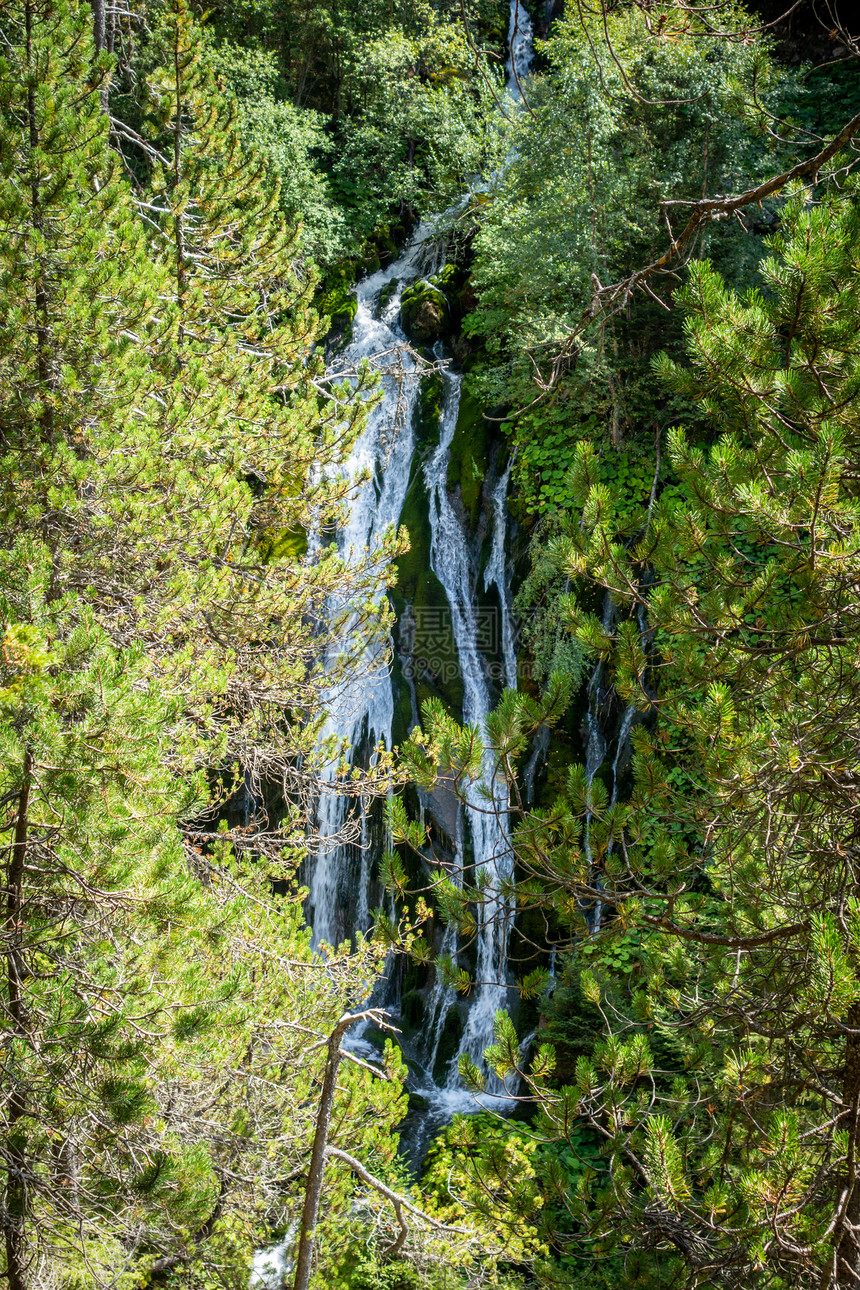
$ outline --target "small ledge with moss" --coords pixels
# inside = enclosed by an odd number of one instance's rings
[[[308,533],[303,527],[298,525],[274,531],[265,531],[261,536],[259,542],[259,553],[263,563],[285,559],[300,561],[306,556],[308,548]]]
[[[464,388],[461,395],[456,428],[451,447],[446,483],[449,492],[454,492],[458,488],[471,528],[475,531],[480,513],[483,484],[488,472],[492,431],[477,400]]]
[[[419,459],[415,457],[412,477],[399,522],[409,532],[410,550],[397,559],[397,581],[390,595],[399,621],[397,627],[399,666],[409,666],[418,709],[430,697],[439,697],[454,717],[461,721],[464,697],[463,681],[447,598],[443,586],[430,567],[430,537],[429,500]],[[400,727],[407,715],[405,698],[398,710]],[[406,688],[405,678],[398,677],[401,687]]]

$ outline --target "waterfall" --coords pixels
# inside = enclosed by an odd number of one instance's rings
[[[340,556],[348,563],[361,560],[399,520],[410,482],[415,446],[413,415],[421,374],[404,347],[406,339],[398,321],[402,288],[442,267],[434,258],[433,222],[424,221],[398,261],[358,283],[351,342],[338,361],[340,370],[353,369],[366,358],[382,372],[383,394],[342,472],[347,479],[368,479],[358,487],[345,524],[337,538]],[[468,1006],[460,1049],[445,1077],[450,1110],[475,1106],[458,1084],[457,1057],[465,1052],[477,1062],[493,1037],[493,1019],[507,998],[506,950],[511,917],[498,888],[512,873],[512,857],[507,832],[507,787],[487,765],[459,810],[454,862],[461,875],[470,855],[474,866],[470,886],[482,876],[487,885],[479,913],[475,993]],[[493,699],[479,642],[476,594],[477,573],[467,534],[447,496],[447,469],[457,421],[462,376],[446,372],[439,444],[423,468],[430,504],[431,566],[446,593],[464,689],[464,721],[483,727]],[[358,821],[349,818],[349,797],[338,788],[338,758],[325,767],[317,817],[318,851],[309,868],[308,916],[315,945],[335,945],[369,921],[368,891],[373,847],[372,826],[365,813]],[[379,663],[384,650],[370,642],[360,667],[328,696],[329,717],[320,737],[344,740],[349,762],[367,761],[380,744],[390,749],[395,704],[390,675]],[[511,464],[485,491],[491,522],[491,547],[484,575],[484,591],[496,591],[499,603],[501,680],[508,687],[516,687],[517,663],[506,561],[506,506]],[[532,27],[521,0],[511,0],[507,90],[518,100],[517,78],[525,77],[532,59]],[[444,1023],[454,999],[453,991],[437,983],[429,993],[425,1022],[429,1070],[433,1068]],[[331,646],[326,663],[332,672],[355,624],[347,615],[340,642]],[[446,932],[439,952],[456,955],[457,936]],[[332,600],[328,615],[332,621],[343,616],[348,607]],[[380,295],[390,283],[395,288],[380,311]]]
[[[507,1002],[507,946],[513,912],[506,907],[499,888],[512,877],[513,857],[507,830],[508,789],[487,759],[479,780],[466,790],[466,810],[460,812],[455,861],[462,879],[465,854],[463,830],[466,825],[471,836],[474,868],[471,886],[485,885],[479,915],[475,996],[468,1009],[460,1047],[449,1067],[446,1084],[449,1094],[459,1093],[458,1061],[465,1054],[478,1064],[494,1036],[494,1017]],[[483,728],[492,705],[479,644],[472,565],[465,534],[447,495],[447,469],[459,408],[462,376],[446,373],[440,444],[424,469],[430,503],[431,565],[448,598],[464,689],[464,722]],[[500,644],[504,683],[509,689],[517,686],[517,662],[506,565],[507,501],[511,462],[488,493],[492,512],[492,544],[484,575],[484,589],[496,588],[500,607]],[[521,97],[518,86],[529,70],[533,57],[532,22],[521,0],[511,0],[508,35],[507,90],[517,101]],[[453,1002],[453,991],[435,985],[427,1022],[434,1027],[431,1069],[447,1009]],[[487,1088],[496,1106],[507,1090],[493,1074],[487,1074]],[[442,950],[451,955],[457,939],[447,931]]]
[[[276,1246],[267,1249],[259,1250],[254,1253],[249,1283],[249,1290],[283,1290],[287,1277],[293,1269],[293,1262],[290,1256],[296,1233],[297,1223],[293,1222],[289,1226],[284,1236]]]
[[[495,774],[488,758],[479,779],[465,790],[466,810],[460,812],[460,829],[469,828],[475,866],[470,885],[486,884],[483,902],[478,908],[479,926],[477,946],[476,996],[469,1006],[459,1052],[449,1067],[448,1088],[458,1087],[457,1059],[465,1054],[480,1063],[485,1048],[492,1042],[495,1012],[504,1006],[507,997],[506,952],[511,914],[500,895],[499,884],[512,876],[512,855],[507,830],[508,786]],[[463,721],[482,729],[491,709],[491,696],[479,643],[479,619],[474,594],[475,577],[468,539],[447,492],[448,463],[458,416],[462,376],[446,372],[440,441],[424,469],[430,503],[431,565],[448,598],[464,689]],[[502,611],[505,668],[515,684],[516,662],[511,623]],[[503,606],[507,601],[502,556],[487,565],[487,581],[501,580],[500,595]],[[504,545],[504,525],[497,520],[494,527],[494,550]],[[458,860],[462,866],[465,854],[463,833],[457,838]],[[487,1083],[493,1093],[503,1091],[493,1076]],[[504,505],[498,507],[498,516],[504,516]]]
[[[332,370],[348,372],[367,359],[381,373],[383,393],[341,474],[358,482],[346,523],[337,536],[338,553],[346,563],[358,564],[399,521],[410,483],[415,447],[413,415],[421,378],[399,322],[401,292],[406,286],[441,269],[431,220],[422,222],[398,261],[358,283],[351,341]],[[477,1102],[459,1083],[456,1059],[465,1052],[478,1063],[493,1037],[494,1014],[506,1002],[506,952],[511,916],[497,888],[512,873],[512,856],[506,829],[507,788],[488,765],[459,810],[454,862],[461,875],[466,863],[466,829],[477,873],[484,870],[489,881],[480,914],[475,995],[468,1008],[462,1041],[441,1088],[418,1075],[418,1091],[426,1096],[427,1110],[411,1133],[410,1152],[420,1161],[431,1136],[457,1112],[475,1111]],[[446,372],[439,445],[425,467],[431,519],[431,565],[448,598],[464,686],[464,720],[481,727],[490,711],[491,697],[479,644],[474,571],[467,538],[447,494],[447,468],[457,420],[462,376]],[[364,811],[345,842],[350,797],[338,791],[338,757],[323,767],[315,853],[309,868],[307,914],[315,946],[334,945],[368,925],[373,823]],[[394,696],[383,643],[369,642],[362,663],[326,695],[329,714],[320,737],[344,742],[349,763],[372,757],[376,746],[391,747]],[[500,607],[500,647],[504,685],[516,687],[517,663],[506,561],[508,467],[487,492],[492,521],[491,550],[484,574],[484,590],[496,590]],[[511,0],[507,89],[518,100],[515,72],[522,81],[532,61],[532,26],[521,0]],[[285,1282],[293,1228],[276,1248],[254,1254],[251,1290],[274,1290]],[[430,992],[425,1011],[427,1071],[433,1071],[442,1029],[455,992],[437,980]],[[328,606],[329,622],[346,619],[324,662],[333,676],[339,657],[359,627],[345,603],[333,599]],[[488,1079],[489,1106],[504,1106],[504,1091],[496,1078]],[[438,952],[455,957],[458,939],[456,931],[446,930]],[[349,1042],[360,1049],[362,1039],[353,1033]]]
[[[533,25],[529,14],[522,0],[511,0],[508,34],[508,46],[509,54],[505,64],[507,77],[506,87],[516,100],[521,100],[519,85],[528,73],[533,59]]]
[[[500,603],[500,647],[503,666],[503,680],[506,688],[513,689],[517,688],[517,658],[510,602],[510,590],[507,572],[507,498],[512,464],[510,460],[504,472],[497,480],[490,492],[493,520],[492,545],[484,576],[484,589],[496,588]]]
[[[336,536],[340,555],[348,563],[356,563],[380,544],[387,531],[397,524],[407,491],[415,446],[412,417],[420,379],[415,362],[405,349],[406,339],[397,321],[402,286],[433,265],[432,224],[422,222],[403,254],[395,262],[359,283],[351,343],[339,358],[336,370],[355,370],[363,360],[372,360],[382,375],[383,397],[370,413],[367,426],[342,470],[345,477],[358,480],[366,473],[367,481],[358,487],[345,525]],[[318,809],[319,852],[314,861],[309,883],[308,915],[315,944],[336,944],[358,927],[367,928],[370,840],[366,815],[361,820],[357,846],[337,840],[347,821],[348,797],[337,790],[337,758],[323,769],[323,788]],[[390,675],[380,664],[380,647],[370,642],[361,665],[352,669],[348,679],[327,695],[329,715],[321,737],[345,738],[350,759],[362,748],[371,749],[381,743],[390,749],[394,704]],[[332,671],[355,623],[348,618],[340,641],[334,641],[325,664]],[[394,282],[396,287],[378,318],[382,289]],[[333,600],[328,607],[330,621],[342,615],[345,606]]]

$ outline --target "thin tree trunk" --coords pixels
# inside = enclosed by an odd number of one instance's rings
[[[860,1004],[855,1003],[849,1011],[845,1024],[852,1033],[847,1034],[842,1094],[846,1117],[844,1124],[848,1132],[848,1148],[846,1170],[841,1189],[841,1211],[834,1234],[835,1271],[834,1286],[848,1290],[857,1290],[860,1285],[860,1171]]]
[[[53,384],[52,350],[49,323],[49,301],[47,287],[47,275],[44,259],[40,254],[38,261],[39,268],[35,286],[35,330],[37,350],[37,372],[43,400],[40,418],[45,441],[50,444],[54,437],[53,401],[48,396]],[[36,97],[32,74],[36,72],[33,42],[33,4],[28,2],[25,7],[25,26],[27,69],[31,74],[27,92],[28,135],[30,148],[30,182],[31,222],[36,232],[42,234],[44,227],[41,204],[41,190],[38,154],[40,139],[36,109]]]
[[[178,24],[174,31],[174,67],[175,115],[173,133],[173,185],[172,200],[177,203],[182,175],[182,69],[180,45],[181,30]],[[180,371],[184,366],[183,352],[185,332],[184,325],[186,300],[187,278],[185,259],[186,251],[184,233],[184,211],[180,208],[174,208],[174,240],[176,252],[176,269],[177,297],[180,313],[178,333],[178,366]]]
[[[325,1164],[327,1139],[332,1113],[338,1070],[342,1059],[340,1048],[343,1035],[356,1018],[346,1013],[336,1025],[329,1038],[327,1046],[327,1059],[323,1078],[302,1214],[297,1251],[294,1290],[308,1290],[312,1267],[315,1228],[317,1224]]]
[[[28,839],[29,805],[33,759],[28,748],[24,756],[22,784],[19,794],[16,826],[7,873],[5,930],[6,945],[7,1009],[13,1035],[20,1040],[26,1033],[26,1020],[21,988],[23,965],[21,949],[21,919],[24,870]],[[26,1098],[22,1085],[15,1077],[13,1056],[7,1066],[12,1085],[7,1104],[6,1171],[7,1175],[4,1224],[7,1271],[9,1290],[27,1290],[27,1274],[25,1250],[25,1224],[26,1204],[25,1155],[22,1138],[15,1126],[26,1114]]]
[[[106,28],[106,17],[105,0],[91,0],[93,16],[93,24],[94,44],[96,55],[107,48]]]
[[[93,19],[94,60],[98,60],[99,55],[109,47],[105,0],[91,0]],[[102,82],[100,93],[101,108],[105,115],[109,115],[109,97],[108,80],[106,76]],[[112,16],[111,27],[113,27],[114,19]]]

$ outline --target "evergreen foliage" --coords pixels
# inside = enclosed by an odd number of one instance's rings
[[[594,1249],[606,1257],[634,1250],[641,1275],[659,1276],[674,1256],[696,1282],[735,1285],[850,1286],[860,1258],[854,1232],[858,987],[855,968],[854,672],[858,523],[854,470],[858,221],[853,188],[828,196],[792,195],[761,270],[764,287],[739,296],[708,263],[695,264],[682,294],[689,362],[655,361],[660,379],[699,404],[717,433],[709,445],[672,431],[669,451],[675,478],[636,526],[596,471],[594,445],[582,445],[573,478],[582,506],[579,521],[553,551],[567,576],[597,579],[620,608],[613,625],[572,605],[569,619],[582,648],[607,660],[618,694],[648,719],[634,728],[632,794],[611,802],[600,779],[572,766],[565,791],[548,808],[521,810],[514,843],[522,879],[507,899],[538,903],[571,931],[584,1001],[600,1013],[602,1035],[576,1062],[575,1077],[562,1087],[541,1053],[526,1078],[542,1109],[546,1137],[563,1143],[583,1123],[602,1140],[601,1160],[566,1193],[567,1229],[556,1234],[559,1249]],[[483,739],[429,709],[413,757],[416,775],[470,776],[489,752],[511,778],[526,735],[550,716],[524,696],[507,695]],[[500,1021],[499,1041],[486,1055],[500,1077],[520,1069],[516,1044]],[[464,1062],[464,1079],[483,1088],[479,1070]]]
[[[860,1285],[860,895],[857,872],[859,226],[853,153],[732,221],[712,222],[626,312],[599,313],[601,287],[656,259],[677,211],[747,187],[819,149],[860,103],[850,65],[788,71],[741,6],[533,6],[540,60],[521,112],[501,97],[509,7],[498,0],[239,0],[201,15],[187,0],[149,0],[139,9],[55,0],[0,0],[0,810],[4,827],[0,1004],[0,1268],[12,1290],[247,1287],[253,1250],[297,1232],[300,1290],[432,1290],[697,1286],[838,1290]],[[386,667],[394,610],[448,609],[442,584],[428,572],[427,510],[417,456],[402,520],[413,542],[388,605],[396,534],[347,563],[331,541],[355,490],[344,469],[379,392],[367,367],[330,379],[323,358],[355,318],[354,277],[391,259],[417,217],[437,211],[450,263],[403,287],[401,323],[418,345],[447,342],[468,374],[446,477],[484,561],[489,540],[487,474],[513,449],[514,510],[532,544],[518,596],[525,693],[505,692],[487,721],[462,726],[463,679],[425,677],[398,706],[404,734],[422,700],[422,725],[354,771],[339,736],[322,737],[330,695],[358,668]],[[434,1074],[441,1080],[462,1039],[482,924],[505,917],[515,1019],[500,1011],[484,1064],[463,1056],[460,1075],[483,1109],[438,1134],[419,1187],[397,1150],[408,1064],[379,1030],[372,1062],[340,1042],[396,950],[412,955],[402,1019],[420,1022],[431,966],[444,992]],[[330,790],[356,799],[345,832],[373,799],[386,798],[392,846],[374,861],[391,896],[369,935],[318,956],[303,921],[297,866],[334,843],[313,830],[322,767],[335,764]],[[497,887],[391,792],[409,774],[413,787],[499,814],[514,858]],[[440,373],[424,381],[416,423],[423,451],[438,440]],[[611,710],[619,720],[610,761],[597,766],[590,735]],[[486,1113],[494,1086],[521,1100],[514,1119]],[[458,643],[447,626],[435,648],[455,663]]]
[[[337,511],[344,486],[325,466],[338,462],[364,423],[362,389],[328,386],[310,350],[319,329],[290,261],[291,242],[276,216],[276,194],[255,182],[260,166],[241,151],[230,111],[196,70],[194,26],[180,5],[163,14],[158,38],[174,74],[151,78],[153,142],[134,132],[143,161],[134,197],[111,150],[100,88],[107,60],[94,59],[84,16],[59,0],[22,0],[3,8],[4,61],[0,67],[3,376],[0,589],[3,611],[3,800],[10,838],[5,857],[3,1100],[0,1125],[6,1275],[11,1285],[137,1285],[187,1269],[197,1285],[246,1283],[252,1249],[294,1209],[321,1059],[310,1057],[342,1012],[366,995],[379,958],[370,947],[332,964],[323,984],[290,882],[302,855],[315,761],[337,750],[317,748],[326,639],[313,630],[331,593],[357,597],[370,635],[380,630],[374,592],[392,545],[349,573],[327,550],[305,562],[273,539]],[[402,1116],[399,1064],[392,1057],[387,1081],[357,1068],[344,1076],[351,1147],[374,1141],[383,1161],[394,1153],[384,1130]],[[346,1178],[329,1183],[335,1197],[350,1191]],[[388,784],[385,762],[367,792]]]

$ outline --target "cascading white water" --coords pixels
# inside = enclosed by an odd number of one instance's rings
[[[465,1054],[480,1063],[485,1048],[492,1042],[495,1013],[507,1002],[506,953],[511,915],[498,888],[512,873],[512,854],[507,831],[508,787],[493,772],[489,759],[479,780],[467,789],[465,816],[472,844],[475,872],[469,875],[470,886],[486,882],[483,900],[479,908],[475,998],[469,1007],[457,1058]],[[458,416],[462,376],[447,373],[440,442],[424,469],[430,501],[431,567],[444,588],[448,600],[464,688],[463,720],[482,729],[491,710],[491,697],[479,644],[480,625],[474,593],[475,575],[467,538],[447,491],[448,462]],[[501,580],[501,604],[508,605],[502,557],[487,569],[489,581]],[[505,665],[516,683],[516,663],[512,630],[508,620]],[[497,509],[493,548],[503,551],[505,532],[503,507]],[[456,1058],[449,1072],[448,1087],[458,1084]],[[488,1081],[491,1092],[503,1092],[493,1076]],[[462,838],[458,849],[462,857],[464,850]]]
[[[499,643],[504,672],[503,678],[505,686],[510,689],[517,689],[517,658],[510,602],[510,581],[507,570],[507,498],[512,464],[511,460],[490,491],[493,519],[492,545],[484,576],[484,587],[486,591],[495,586],[500,602],[500,638]]]
[[[480,1064],[485,1049],[493,1041],[495,1013],[507,1003],[507,945],[512,915],[502,897],[500,886],[512,876],[513,860],[507,829],[508,790],[488,762],[480,779],[468,790],[455,845],[454,871],[464,863],[463,815],[467,819],[473,853],[474,872],[469,875],[470,886],[485,878],[486,888],[479,912],[475,997],[469,1006],[460,1047],[449,1067],[447,1082],[449,1096],[459,1090],[458,1062],[463,1053]],[[491,699],[481,655],[475,600],[475,582],[467,539],[447,494],[447,470],[459,407],[462,377],[448,372],[439,445],[424,469],[430,501],[431,567],[444,588],[452,616],[453,633],[464,684],[464,721],[482,728],[490,711]],[[500,608],[500,647],[506,687],[517,688],[517,661],[506,566],[507,496],[512,463],[491,488],[492,547],[484,574],[484,590],[496,587]],[[507,90],[517,101],[521,96],[519,88],[533,61],[533,26],[522,0],[511,0],[508,36]],[[454,1003],[454,991],[437,983],[430,997],[427,1020],[432,1036],[430,1065],[432,1070],[448,1008]],[[498,1099],[506,1091],[494,1075],[488,1075],[487,1088]],[[457,936],[447,931],[440,952],[452,955]]]
[[[366,359],[382,372],[383,398],[370,413],[368,424],[342,471],[347,478],[358,479],[365,473],[370,477],[355,493],[347,521],[337,538],[340,554],[347,563],[355,563],[380,545],[387,531],[397,524],[407,491],[415,446],[412,413],[420,378],[398,321],[401,288],[420,273],[433,270],[432,224],[422,222],[400,259],[357,284],[357,307],[352,328],[352,341],[337,363],[340,370],[354,369]],[[349,849],[337,841],[346,819],[348,799],[336,790],[337,761],[331,761],[323,772],[324,789],[318,808],[319,853],[314,862],[309,885],[309,916],[315,944],[333,944],[354,929],[344,924],[342,895],[349,884],[357,898],[355,926],[367,927],[368,853],[367,820],[362,820],[361,874],[350,874]],[[379,666],[378,651],[371,644],[363,666],[353,668],[347,681],[328,695],[329,716],[321,737],[345,738],[352,754],[362,745],[372,749],[381,742],[390,748],[394,705],[390,675]],[[383,288],[396,281],[397,285],[379,317],[375,316]],[[333,671],[340,651],[336,641],[329,652],[328,667]],[[334,602],[328,607],[331,619],[338,617],[343,606]]]
[[[346,523],[337,538],[340,555],[353,564],[380,544],[386,532],[399,521],[409,484],[415,445],[412,416],[421,378],[414,361],[404,350],[406,338],[398,322],[402,289],[421,276],[438,271],[431,220],[421,224],[399,260],[358,284],[351,342],[337,364],[346,371],[367,359],[383,374],[383,395],[342,473],[353,480],[367,472],[369,480],[357,489]],[[491,883],[481,915],[477,968],[478,990],[469,1010],[460,1050],[479,1062],[492,1037],[494,1014],[505,1003],[505,959],[510,915],[496,889],[499,879],[510,875],[512,860],[505,827],[506,789],[488,770],[467,797],[475,867],[488,869]],[[465,721],[482,725],[491,707],[479,649],[474,594],[465,534],[452,510],[446,489],[447,467],[457,416],[462,377],[447,373],[443,425],[438,448],[427,468],[434,546],[433,567],[448,595],[460,663],[463,669]],[[360,872],[355,875],[351,848],[337,840],[346,821],[349,798],[336,792],[337,760],[323,770],[324,789],[318,808],[319,847],[309,879],[308,915],[315,945],[336,943],[356,928],[367,926],[370,846],[367,818],[361,819]],[[328,695],[329,717],[320,737],[344,740],[350,755],[381,743],[390,749],[394,707],[391,679],[371,645],[364,668],[354,668],[349,679]],[[501,649],[505,685],[516,687],[517,666],[505,556],[508,468],[491,489],[492,547],[484,578],[484,589],[497,588],[501,611]],[[430,1107],[418,1139],[425,1141],[456,1112],[476,1109],[475,1100],[458,1083],[456,1058],[451,1064],[445,1089],[430,1084],[419,1091],[429,1095]],[[515,97],[532,61],[532,26],[521,0],[511,0],[507,89]],[[256,1253],[250,1281],[251,1290],[281,1290],[287,1271],[292,1229],[277,1247]],[[437,982],[427,1003],[427,1021],[433,1037],[428,1068],[432,1071],[441,1028],[454,993]],[[456,932],[446,932],[439,952],[453,955],[457,945]],[[378,309],[381,291],[396,279],[396,288],[382,310]],[[340,651],[335,643],[326,662],[333,673]],[[329,607],[331,620],[340,617],[345,606],[333,602]],[[464,857],[462,830],[455,858],[462,868]],[[451,550],[456,551],[456,571],[446,568]],[[346,923],[345,905],[352,904],[354,923]],[[498,1081],[490,1080],[490,1090],[501,1091]],[[343,900],[349,886],[354,900]]]
[[[357,560],[380,543],[386,531],[399,520],[408,487],[415,445],[411,419],[420,379],[412,359],[403,352],[405,337],[397,320],[402,287],[442,266],[432,262],[432,222],[424,222],[398,261],[358,284],[352,342],[340,361],[347,368],[369,359],[382,369],[384,394],[343,472],[352,479],[367,472],[371,479],[357,491],[345,526],[338,536],[339,551],[346,560]],[[475,572],[471,566],[466,535],[447,497],[446,480],[462,377],[447,373],[440,443],[425,470],[430,501],[432,537],[431,564],[446,592],[464,685],[464,720],[481,726],[490,710],[491,698],[481,657],[475,599]],[[498,883],[509,875],[512,863],[506,829],[507,790],[488,770],[468,794],[466,814],[476,874],[485,869],[489,887],[482,907],[477,959],[478,989],[468,1010],[461,1050],[477,1061],[492,1038],[494,1014],[506,998],[505,959],[510,914],[498,892]],[[337,762],[332,761],[323,775],[329,787],[321,795],[318,813],[320,846],[309,881],[309,913],[315,945],[335,943],[367,919],[369,843],[366,820],[361,821],[360,872],[356,875],[352,849],[339,841],[348,810],[347,798],[336,791]],[[394,707],[391,679],[368,653],[367,665],[330,696],[330,716],[322,735],[343,738],[350,751],[390,744]],[[517,666],[506,564],[506,502],[511,466],[491,487],[492,545],[483,587],[497,590],[500,608],[500,648],[505,686],[516,687]],[[522,0],[511,0],[507,89],[515,99],[532,60],[532,26]],[[439,984],[428,999],[431,1069],[452,994]],[[374,316],[382,288],[397,279],[397,288],[380,317]],[[441,952],[454,952],[457,937],[448,933]],[[465,841],[462,827],[455,860],[462,866]],[[455,1060],[448,1075],[452,1090],[457,1081]],[[334,668],[338,651],[333,647],[329,664]],[[349,904],[353,912],[350,926],[344,913]],[[333,618],[343,607],[331,604]],[[343,899],[348,888],[353,900]]]
[[[533,59],[533,27],[530,16],[522,0],[511,0],[508,34],[508,43],[509,55],[506,61],[507,89],[517,100],[521,100],[520,86],[528,73]]]

